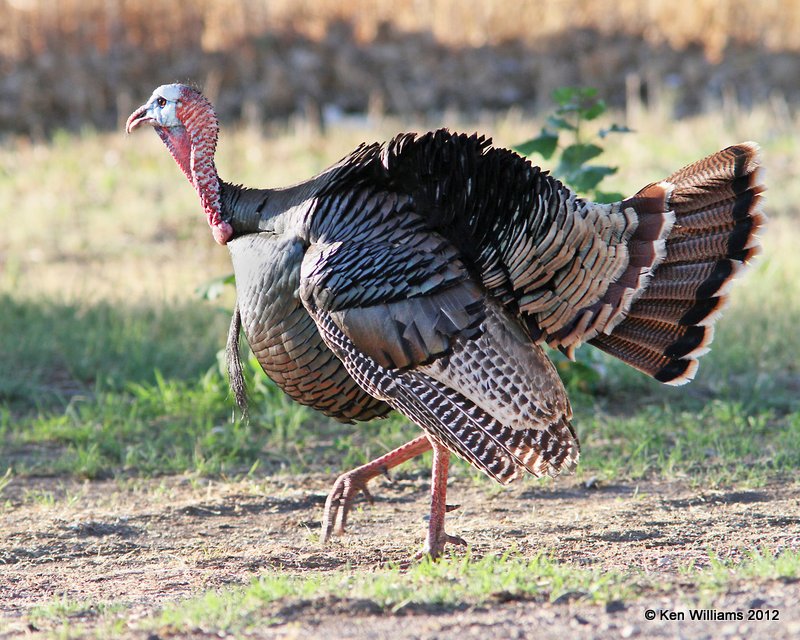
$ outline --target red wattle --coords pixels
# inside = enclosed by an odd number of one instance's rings
[[[233,235],[233,228],[228,222],[220,222],[219,223],[211,225],[212,236],[217,243],[224,246]]]

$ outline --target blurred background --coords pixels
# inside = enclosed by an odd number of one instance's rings
[[[563,86],[594,87],[609,109],[581,135],[605,149],[599,162],[619,169],[607,179],[606,190],[628,194],[719,148],[751,138],[761,144],[767,171],[769,227],[764,236],[765,253],[738,287],[711,354],[703,359],[698,380],[687,389],[666,389],[584,348],[583,368],[570,371],[582,437],[595,440],[585,459],[590,474],[612,458],[634,476],[677,458],[700,464],[719,453],[720,464],[779,451],[789,466],[800,462],[800,376],[798,372],[800,299],[798,106],[800,102],[800,4],[792,0],[697,0],[687,4],[664,0],[481,0],[199,0],[185,3],[150,0],[0,0],[0,471],[13,467],[17,473],[65,473],[89,476],[190,471],[213,473],[261,462],[306,469],[303,447],[323,446],[336,470],[407,439],[415,431],[395,420],[367,430],[334,424],[289,403],[253,370],[254,419],[250,426],[230,422],[232,402],[218,361],[234,301],[231,287],[212,284],[231,270],[227,252],[212,242],[195,194],[151,131],[124,136],[123,122],[159,85],[175,81],[196,84],[214,101],[223,122],[217,161],[222,178],[255,186],[279,186],[311,177],[364,141],[385,140],[401,131],[446,127],[489,134],[499,146],[514,146],[537,135],[554,108],[553,91]],[[726,449],[680,439],[688,433],[725,434],[722,423],[761,438]],[[634,132],[600,139],[596,131],[615,122]],[[714,400],[726,403],[722,412],[695,415]],[[674,412],[690,410],[682,424]]]
[[[504,1],[415,0],[201,0],[185,3],[145,0],[0,0],[0,127],[1,131],[41,136],[60,128],[116,127],[155,85],[178,80],[199,83],[218,106],[223,119],[255,123],[302,114],[321,124],[347,113],[428,114],[448,109],[470,114],[514,108],[533,113],[547,105],[553,89],[566,85],[596,86],[612,106],[625,109],[633,101],[666,108],[672,116],[683,117],[725,107],[771,104],[780,118],[800,94],[800,5],[792,0],[766,0],[755,4],[730,0],[700,0],[681,4],[662,0],[521,0],[510,5]]]

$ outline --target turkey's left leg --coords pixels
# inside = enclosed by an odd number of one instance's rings
[[[323,545],[333,533],[342,534],[345,528],[347,517],[352,501],[360,491],[364,493],[368,500],[373,501],[367,487],[367,482],[379,475],[384,474],[390,469],[431,449],[431,442],[423,435],[415,439],[365,465],[357,468],[338,477],[326,501],[323,517],[321,539]]]
[[[465,539],[447,534],[444,527],[445,516],[448,510],[446,502],[447,485],[450,457],[450,451],[431,439],[431,445],[433,449],[433,460],[431,486],[431,509],[428,533],[422,554],[427,555],[434,559],[440,557],[447,543],[462,545],[466,545]]]

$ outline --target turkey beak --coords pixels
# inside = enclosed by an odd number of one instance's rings
[[[131,114],[126,123],[126,133],[130,134],[138,127],[143,124],[156,125],[156,120],[149,115],[147,105],[142,105]]]

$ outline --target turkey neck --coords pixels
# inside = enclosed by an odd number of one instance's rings
[[[174,127],[156,127],[157,132],[179,166],[198,193],[214,237],[219,244],[225,244],[234,232],[223,216],[220,192],[220,181],[214,160],[217,143],[219,127],[216,115],[210,103],[198,94],[187,95],[184,90],[184,99],[177,108],[177,115],[184,126]]]
[[[307,239],[306,224],[307,216],[313,204],[314,198],[306,189],[292,187],[281,189],[253,189],[220,181],[221,217],[233,227],[233,237],[254,233],[266,233],[277,235],[293,236],[303,240]]]
[[[229,221],[234,231],[234,237],[251,233],[256,233],[261,230],[259,226],[261,216],[270,200],[271,190],[265,189],[250,189],[238,185],[230,184],[220,180],[219,185],[221,204],[221,210],[223,218]]]

